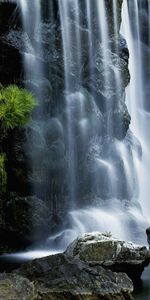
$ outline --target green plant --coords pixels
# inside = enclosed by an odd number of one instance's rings
[[[25,89],[20,88],[15,85],[11,85],[5,88],[1,87],[0,88],[0,123],[2,130],[6,131],[13,128],[24,125],[28,122],[30,116],[33,109],[36,105],[36,100],[35,100],[33,95]]]
[[[7,174],[5,169],[5,165],[6,157],[4,153],[0,153],[0,192],[2,192],[6,190],[7,180]]]

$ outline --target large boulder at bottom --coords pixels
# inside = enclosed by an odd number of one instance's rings
[[[70,260],[78,259],[89,264],[90,266],[95,265],[102,266],[116,272],[124,272],[134,281],[139,279],[144,269],[150,262],[150,253],[145,246],[136,245],[130,242],[122,241],[112,237],[110,233],[102,234],[97,232],[97,233],[86,234],[78,238],[71,244],[68,247],[65,254]]]
[[[78,299],[87,300],[99,300],[97,299],[106,300],[129,300],[133,299],[132,296],[133,286],[131,281],[126,274],[120,273],[118,274],[109,270],[107,270],[100,266],[93,266],[91,267],[87,264],[78,260],[73,262],[69,260],[64,254],[59,254],[51,256],[45,258],[36,260],[23,265],[19,270],[15,271],[18,275],[24,276],[34,283],[37,296],[33,299],[66,300],[74,300]]]

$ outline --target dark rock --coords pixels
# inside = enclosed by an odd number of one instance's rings
[[[3,208],[5,215],[3,228],[1,230],[1,237],[3,246],[0,252],[4,252],[3,249],[8,247],[8,251],[12,250],[13,251],[16,249],[23,248],[28,245],[29,245],[33,242],[39,241],[39,240],[44,239],[49,235],[50,229],[50,221],[49,212],[45,203],[41,200],[33,196],[24,197],[20,197],[13,194],[9,196],[9,200],[5,201],[5,207]],[[7,238],[5,239],[6,234]]]
[[[119,140],[123,140],[125,137],[129,128],[131,118],[128,112],[125,102],[120,102],[117,108],[112,112],[110,116],[111,116],[112,120],[113,120],[110,126],[113,133],[113,136]]]
[[[23,72],[23,62],[22,57],[18,50],[14,47],[11,45],[7,43],[5,38],[11,27],[15,27],[16,29],[20,27],[21,23],[19,14],[17,12],[17,6],[15,2],[16,1],[12,1],[2,0],[4,1],[0,1],[0,82],[5,85],[14,83],[18,82],[17,83],[21,84],[21,80]]]
[[[21,80],[23,72],[23,66],[22,57],[18,50],[16,49],[12,46],[6,44],[3,38],[4,37],[0,37],[0,82],[5,85],[16,83],[21,84]]]
[[[7,137],[6,138],[3,142],[3,151],[6,153],[7,159],[6,163],[7,165],[8,184],[7,187],[10,192],[15,192],[22,196],[31,194],[31,181],[29,177],[31,172],[31,166],[29,163],[28,157],[26,152],[27,136],[27,131],[25,127],[21,127],[9,132]]]
[[[83,299],[88,300],[108,299],[112,300],[116,299],[121,300],[129,299],[133,299],[131,294],[133,289],[132,283],[126,274],[120,273],[121,274],[114,273],[109,270],[106,270],[100,266],[94,266],[90,267],[89,265],[77,260],[73,262],[69,260],[64,254],[57,254],[59,255],[52,256],[34,261],[23,266],[16,272],[18,275],[21,274],[26,277],[31,281],[34,281],[37,293],[41,298],[39,299],[65,299],[63,300],[72,299]]]
[[[14,23],[12,22],[15,21],[15,26],[19,25],[19,23],[20,19],[17,20],[17,19],[14,18],[14,13],[17,7],[17,3],[16,5],[15,1],[10,1],[12,2],[5,0],[0,0],[0,35],[9,31],[10,25],[11,27]],[[17,23],[18,20],[18,24]]]
[[[130,78],[128,67],[128,59],[120,47],[120,55],[117,54],[109,49],[107,51],[105,54],[105,57],[103,57],[103,44],[97,44],[95,49],[95,54],[92,60],[91,73],[91,78],[89,78],[89,74],[87,74],[87,77],[84,77],[84,84],[93,91],[95,96],[95,100],[100,110],[104,113],[104,111],[107,115],[111,112],[116,127],[121,125],[122,130],[124,133],[120,139],[123,139],[129,127],[130,119],[125,103],[124,91],[129,82]],[[122,123],[128,124],[125,126],[119,124],[118,119],[115,120],[115,111],[121,115]],[[105,79],[106,74],[104,69],[107,68],[107,75],[109,79],[106,84]],[[116,86],[116,77],[118,77],[120,82],[118,86]],[[86,69],[82,71],[86,73]],[[114,132],[114,136],[118,136]],[[128,121],[126,122],[127,117]]]
[[[150,247],[150,228],[149,226],[146,230],[147,237],[147,241],[149,245],[149,249]]]

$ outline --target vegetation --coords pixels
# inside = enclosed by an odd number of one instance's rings
[[[25,89],[21,89],[15,85],[11,85],[5,88],[1,87],[0,88],[0,122],[1,128],[4,132],[10,129],[14,129],[16,127],[24,125],[27,123],[30,117],[31,113],[33,109],[36,105],[36,102],[33,95]]]
[[[0,190],[1,188],[0,192],[4,192],[6,190],[7,178],[7,174],[5,169],[5,165],[6,157],[4,153],[0,153]]]

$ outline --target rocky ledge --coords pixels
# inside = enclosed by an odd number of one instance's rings
[[[133,287],[133,281],[127,276],[133,277],[132,267],[136,275],[134,279],[139,277],[143,269],[150,261],[150,257],[149,252],[146,247],[138,246],[131,243],[124,242],[116,239],[107,234],[94,233],[90,234],[87,234],[75,240],[67,249],[64,253],[51,256],[29,262],[23,265],[19,269],[14,271],[10,274],[0,274],[0,299],[5,300],[18,300],[22,299],[27,300],[39,299],[48,300],[74,300],[78,299],[87,300],[129,300],[133,299],[132,295]]]

